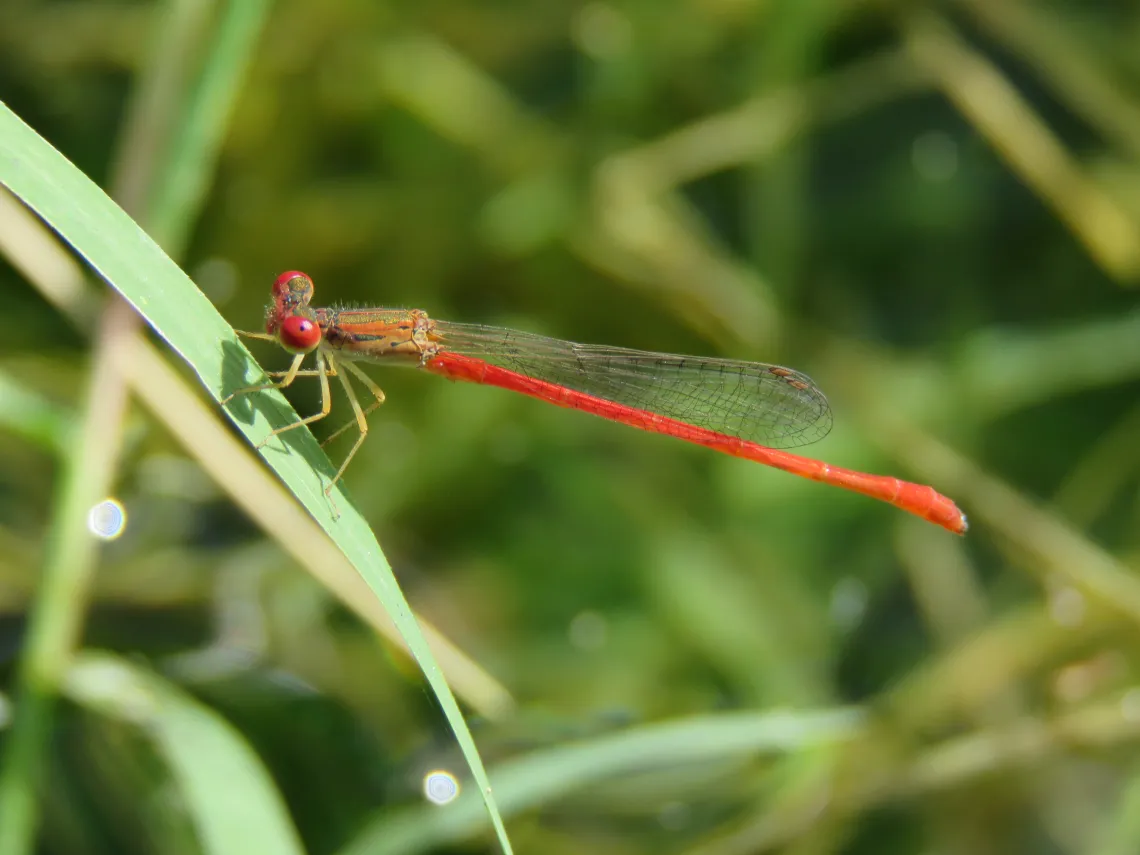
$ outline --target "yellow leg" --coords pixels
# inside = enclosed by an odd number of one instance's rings
[[[362,408],[347,378],[337,370],[337,364],[332,354],[316,350],[316,369],[300,370],[305,354],[296,354],[288,370],[267,372],[268,377],[281,377],[279,381],[238,389],[222,400],[222,405],[226,404],[236,396],[269,389],[282,389],[291,385],[297,377],[319,376],[321,385],[321,411],[313,415],[272,431],[256,447],[261,448],[275,436],[304,425],[308,425],[327,416],[331,410],[331,393],[328,377],[335,376],[340,380],[355,414],[355,419],[341,427],[322,442],[322,447],[355,425],[360,434],[324,492],[331,499],[332,489],[340,479],[367,436],[368,428],[367,415],[376,410],[386,399],[382,389],[362,371],[347,361],[343,366],[369,389],[375,400],[367,408]],[[237,331],[239,335],[257,339],[276,341],[276,337],[271,334]]]
[[[246,387],[236,390],[221,401],[223,406],[237,396],[274,388],[280,389],[289,386],[296,377],[318,376],[322,373],[322,369],[312,370],[299,370],[305,354],[296,354],[289,370],[265,372],[268,377],[281,377],[286,378],[279,382]],[[251,332],[234,330],[240,336],[277,342],[277,337],[267,333]],[[335,375],[335,368],[330,362],[329,367],[323,371],[331,375]]]
[[[356,377],[368,387],[375,399],[374,403],[363,409],[363,414],[366,416],[377,409],[386,399],[384,391],[362,371],[350,363],[345,363],[346,370],[350,370]],[[359,426],[359,421],[354,420],[343,425],[333,433],[324,439],[321,444],[323,447],[334,440],[355,425]]]
[[[332,356],[327,357],[331,366],[326,368],[326,356],[318,349],[315,354],[317,366],[315,373],[320,377],[321,391],[321,409],[318,413],[272,431],[255,447],[260,448],[267,444],[273,437],[302,426],[310,424],[327,416],[331,410],[331,397],[328,379],[330,373],[336,374],[331,365]],[[305,354],[298,354],[294,359],[293,364],[283,380],[277,384],[270,384],[258,388],[283,388],[291,384],[298,374],[298,369]]]
[[[313,369],[309,370],[301,370],[296,372],[295,377],[307,377],[320,375],[323,372]],[[337,371],[334,365],[330,364],[326,367],[324,373],[328,376],[336,376]],[[289,371],[271,371],[265,373],[271,377],[282,377],[287,375]]]
[[[292,364],[286,372],[276,372],[284,375],[282,381],[241,388],[233,392],[220,402],[223,406],[238,396],[269,389],[282,389],[290,386],[296,377],[310,373],[299,370],[305,356],[304,352],[295,355]]]
[[[325,491],[331,497],[331,491],[343,474],[354,456],[363,443],[368,433],[367,415],[379,407],[386,400],[382,389],[361,370],[349,362],[345,362],[343,367],[369,388],[376,401],[363,409],[359,403],[345,375],[337,375],[341,382],[355,414],[355,422],[350,422],[332,434],[323,442],[322,446],[341,434],[355,423],[359,430],[359,436]]]
[[[272,341],[277,342],[278,340],[276,336],[270,333],[235,330],[236,334],[242,337],[255,339]]]

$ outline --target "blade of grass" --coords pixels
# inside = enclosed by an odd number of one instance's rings
[[[230,0],[222,5],[217,25],[211,34],[208,54],[203,62],[201,74],[194,80],[188,93],[181,121],[171,135],[162,179],[153,184],[147,208],[146,229],[174,257],[180,256],[204,202],[234,105],[258,38],[264,27],[270,7],[270,0]]]
[[[216,409],[207,406],[184,376],[171,368],[159,350],[142,336],[135,336],[134,345],[122,368],[136,397],[247,515],[292,558],[344,604],[388,640],[407,653],[406,645],[381,603],[337,547],[293,499],[280,482],[260,464],[252,448],[235,437],[220,420]],[[96,292],[86,284],[82,266],[40,220],[6,191],[0,188],[0,252],[82,333],[89,329]],[[461,699],[481,716],[496,720],[510,714],[516,703],[504,686],[422,617],[416,617],[447,679]]]
[[[220,716],[158,676],[105,653],[88,652],[79,655],[67,675],[64,690],[70,698],[92,712],[120,720],[124,724],[140,728],[152,740],[178,784],[205,853],[220,855],[266,852],[300,855],[304,850],[286,807],[268,771],[238,731]]]
[[[762,832],[749,837],[747,849],[729,849],[758,854],[784,850],[836,816],[851,816],[883,804],[918,801],[925,795],[979,786],[986,779],[1015,769],[1026,773],[1078,750],[1119,750],[1136,739],[1140,720],[1129,712],[1125,694],[1085,705],[1048,718],[1024,717],[1003,726],[972,731],[964,735],[952,737],[927,748],[900,770],[896,756],[860,758],[857,772],[833,782],[827,797],[815,811],[779,814],[768,811]],[[712,847],[694,851],[706,853],[724,851]]]
[[[165,232],[155,229],[153,196],[162,192],[172,168],[170,149],[181,124],[200,124],[205,117],[188,103],[187,93],[199,64],[196,57],[205,49],[209,52],[204,62],[216,61],[218,50],[208,41],[211,13],[217,8],[218,0],[166,0],[155,8],[156,30],[145,65],[134,82],[134,89],[121,127],[119,144],[112,163],[111,194],[126,211],[145,225],[172,256],[179,256],[179,250],[165,239]],[[199,206],[183,210],[181,217],[190,222],[196,220]],[[214,118],[224,127],[227,123],[228,114]]]
[[[149,321],[153,328],[187,361],[215,398],[260,379],[262,372],[226,322],[187,277],[137,225],[96,186],[11,111],[0,104],[0,181],[35,210]],[[262,448],[262,456],[335,542],[387,608],[437,696],[480,789],[504,851],[511,850],[487,777],[461,712],[368,525],[353,508],[341,489],[336,490],[341,515],[337,519],[322,489],[333,469],[309,431],[290,431],[285,449],[279,441]],[[281,395],[273,392],[239,408],[238,428],[255,444],[271,430],[298,418]]]
[[[387,638],[406,650],[406,644],[388,614],[341,551],[289,497],[278,481],[263,470],[253,455],[234,438],[148,342],[138,337],[122,368],[143,403],[191,453],[197,454],[202,466],[272,538],[330,592]],[[452,681],[463,700],[480,714],[492,719],[501,717],[513,708],[515,702],[506,689],[429,623],[416,618],[448,680]]]
[[[987,0],[959,0],[981,27],[1033,70],[1044,84],[1050,88],[1069,110],[1082,117],[1105,137],[1136,157],[1140,157],[1140,107],[1131,91],[1113,76],[1111,67],[1104,57],[1095,55],[1079,37],[1071,19],[1051,10],[1044,4],[1021,2],[992,3]]]
[[[96,554],[95,541],[85,524],[88,511],[110,487],[117,465],[127,400],[126,386],[116,367],[115,349],[124,345],[124,328],[132,321],[125,307],[111,307],[104,314],[75,441],[65,457],[63,478],[57,490],[39,590],[31,606],[25,648],[19,666],[13,723],[0,770],[0,854],[19,855],[32,851],[39,819],[38,795],[41,787],[44,750],[50,739],[56,693],[78,638]]]
[[[621,775],[671,769],[681,764],[710,762],[749,755],[793,752],[853,739],[861,733],[864,715],[853,707],[817,711],[741,713],[697,717],[681,721],[655,724],[526,755],[499,765],[492,776],[504,811],[510,814],[541,805]],[[340,855],[362,855],[381,851],[388,855],[410,855],[463,840],[484,827],[477,798],[464,792],[442,812],[434,806],[421,806],[392,813],[371,824]]]
[[[29,388],[7,373],[0,370],[0,428],[15,433],[46,450],[57,452],[63,452],[73,436],[72,429],[74,414],[67,409],[45,398],[33,389]]]
[[[1134,761],[1128,770],[1129,774],[1118,797],[1116,810],[1105,814],[1099,839],[1095,846],[1090,847],[1090,855],[1130,855],[1140,850],[1140,771]]]
[[[37,826],[44,750],[51,731],[59,682],[79,637],[97,551],[96,542],[85,529],[86,511],[109,490],[119,458],[127,396],[120,349],[129,350],[137,335],[137,316],[116,299],[106,304],[96,349],[83,430],[70,455],[59,495],[41,589],[33,604],[25,654],[22,658],[12,745],[0,774],[0,815],[11,819],[0,834],[0,852],[16,855],[32,848]],[[115,188],[149,225],[159,225],[159,236],[181,247],[201,205],[202,189],[213,167],[241,75],[265,16],[266,2],[224,3],[216,38],[210,39],[203,26],[186,33],[186,21],[196,16],[203,22],[212,5],[189,0],[175,0],[164,7],[166,14],[153,55],[132,101]],[[189,76],[198,46],[206,46],[201,84],[189,99],[176,98],[179,81]],[[164,153],[162,129],[173,132],[172,142],[189,135],[191,141]],[[196,183],[188,186],[168,180],[167,174],[195,176]],[[159,202],[147,206],[144,200],[148,188],[159,191]]]
[[[933,75],[942,91],[1021,179],[1049,205],[1107,274],[1122,281],[1134,281],[1140,273],[1140,241],[1137,237],[1137,225],[1125,210],[1090,177],[1050,127],[1006,75],[997,66],[962,40],[948,21],[932,13],[907,13],[902,20],[903,36],[916,64]]]

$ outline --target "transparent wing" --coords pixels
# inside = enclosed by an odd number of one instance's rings
[[[580,344],[512,330],[469,324],[435,321],[434,328],[441,350],[479,359],[507,370],[603,399],[774,448],[791,448],[815,442],[825,436],[831,428],[832,416],[825,396],[805,374],[769,364],[646,352],[614,347]]]

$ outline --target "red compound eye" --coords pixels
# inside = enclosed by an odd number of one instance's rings
[[[292,270],[281,274],[275,281],[273,287],[274,293],[283,293],[288,290],[287,287],[293,279],[300,278],[311,283],[310,278],[304,273],[296,270]]]
[[[319,345],[321,338],[321,330],[317,323],[307,318],[298,316],[291,316],[283,320],[278,332],[278,337],[283,347],[287,350],[294,353],[306,353],[312,351]]]
[[[313,291],[312,280],[304,273],[297,271],[288,271],[278,276],[274,282],[272,290],[272,301],[267,309],[266,322],[266,333],[278,336],[284,344],[286,340],[281,335],[281,328],[286,319],[295,315],[303,315],[305,307],[309,304]],[[310,347],[304,349],[311,350],[319,339],[319,334]],[[300,341],[306,341],[309,334],[302,334]]]

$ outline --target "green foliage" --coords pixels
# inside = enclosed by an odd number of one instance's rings
[[[224,851],[231,815],[243,816],[274,852],[453,851],[495,844],[479,796],[436,700],[344,558],[376,570],[386,603],[401,601],[374,541],[383,544],[478,744],[517,851],[1091,853],[1138,851],[1134,740],[1140,543],[1140,85],[1132,4],[743,1],[375,4],[372,1],[147,4],[14,2],[0,4],[0,97],[180,260],[200,292],[77,183],[44,184],[58,208],[39,212],[94,263],[72,229],[77,223],[118,265],[104,272],[160,334],[147,346],[116,354],[116,341],[137,341],[130,315],[99,308],[108,289],[76,280],[39,229],[0,204],[0,292],[8,299],[0,349],[0,601],[11,660],[0,676],[17,724],[0,732],[0,799],[37,815],[40,849],[71,853]],[[270,427],[296,417],[277,394],[236,401],[232,425],[215,399],[260,375],[231,330],[260,328],[269,283],[286,268],[311,273],[319,303],[414,306],[446,320],[487,322],[589,342],[776,362],[808,372],[831,397],[836,428],[808,452],[831,463],[932,484],[966,510],[971,532],[956,538],[872,500],[492,389],[443,382],[422,372],[369,369],[388,397],[336,497],[336,522],[321,489],[351,441],[338,439],[323,451],[305,430],[251,452]],[[128,510],[123,536],[96,551],[74,524],[94,499],[113,494]],[[423,803],[425,774],[443,769],[460,779],[462,795],[446,808]],[[241,764],[215,791],[205,759],[215,752]],[[45,749],[29,774],[21,716],[45,724],[32,733]],[[297,413],[316,411],[315,383],[288,391]],[[313,429],[321,440],[349,417],[344,399]],[[0,129],[4,181],[19,141],[11,123]],[[40,635],[45,601],[61,604],[60,633]],[[250,349],[267,371],[286,367],[273,345]],[[265,476],[265,462],[306,508],[304,514]],[[49,663],[30,705],[19,688]]]

